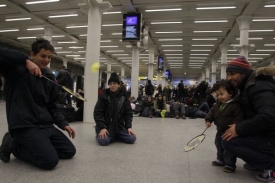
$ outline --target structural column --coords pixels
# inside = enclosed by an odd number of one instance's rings
[[[99,70],[99,75],[98,86],[101,87],[102,85],[101,86],[102,82],[102,69]]]
[[[91,111],[93,111],[98,98],[98,88],[94,86],[98,83],[99,75],[98,71],[96,72],[90,72],[91,65],[100,59],[100,40],[102,16],[102,12],[110,8],[112,6],[107,2],[101,2],[97,0],[86,0],[86,5],[82,5],[82,8],[87,8],[88,18],[87,40],[86,53],[86,63],[84,77],[84,91],[87,102],[84,102],[84,107],[83,122],[94,122],[93,115],[91,115]]]
[[[221,79],[226,79],[227,74],[226,73],[227,57],[228,45],[226,44],[222,44],[220,45],[219,45],[221,52],[221,75],[220,79],[223,80]]]
[[[108,81],[110,77],[112,72],[111,69],[111,65],[112,61],[111,60],[107,60],[107,68],[106,75],[107,73],[106,86],[104,87],[108,88]]]
[[[64,65],[67,69],[67,67],[68,60],[67,59],[63,59],[63,67]]]
[[[211,79],[212,87],[216,82],[216,76],[217,72],[216,74],[217,59],[215,58],[213,58],[211,59],[212,65]]]
[[[133,46],[132,55],[132,62],[131,79],[131,95],[133,95],[136,99],[138,96],[138,83],[139,83],[138,79],[139,75],[139,48],[137,46]]]
[[[240,44],[239,46],[235,46],[235,50],[236,49],[239,51],[240,55],[245,56],[247,60],[248,59],[248,55],[249,51],[253,49],[253,46],[252,48],[250,44],[249,46],[248,40],[249,36],[249,32],[250,24],[252,20],[252,16],[241,16],[237,18],[237,22],[239,26],[240,32]]]
[[[154,75],[153,71],[154,67],[153,69],[154,59],[154,47],[152,46],[150,47],[149,48],[149,55],[148,70],[148,79],[152,80],[153,82],[153,73]]]
[[[157,73],[157,85],[158,87],[160,83],[161,84],[160,80],[161,82],[161,72],[159,70]]]
[[[273,57],[270,61],[270,66],[271,66],[275,65],[275,57]]]
[[[166,64],[164,62],[163,64],[163,68],[162,79],[162,84],[161,82],[163,89],[166,85],[166,81],[165,72],[167,68]]]
[[[207,71],[203,70],[201,76],[201,81],[205,81],[206,80],[206,76],[205,72]]]
[[[204,67],[206,68],[205,71],[205,81],[209,83],[210,77],[210,67],[208,66]]]
[[[124,84],[125,82],[125,67],[122,63],[121,66],[121,82],[122,80]]]

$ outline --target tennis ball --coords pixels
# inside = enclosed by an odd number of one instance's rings
[[[100,69],[100,63],[98,62],[96,62],[92,64],[90,70],[91,68],[91,72],[95,73],[96,72]]]

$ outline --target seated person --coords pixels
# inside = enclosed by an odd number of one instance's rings
[[[104,91],[99,97],[94,110],[94,118],[96,125],[96,139],[100,145],[105,146],[117,140],[130,144],[133,144],[136,140],[136,135],[132,129],[132,123],[133,115],[130,103],[127,97],[124,92],[119,89],[119,84],[120,84],[118,75],[116,73],[112,73],[108,81],[109,88]]]
[[[179,113],[180,115],[182,118],[182,119],[186,119],[185,112],[185,110],[184,103],[180,103],[179,99],[177,98],[175,102],[173,102],[170,108],[171,110],[172,115],[177,119],[179,119]]]
[[[150,96],[146,97],[143,101],[141,107],[142,105],[142,111],[140,115],[140,116],[147,117],[152,117],[152,112],[154,108],[154,102],[152,98],[152,96]]]
[[[198,108],[198,105],[197,100],[196,100],[193,98],[187,98],[186,100],[185,109],[185,113],[187,117],[192,118],[205,118],[207,113],[208,113],[210,109],[209,108],[208,104],[205,102],[203,102]]]
[[[163,98],[163,95],[159,93],[155,101],[154,102],[154,116],[159,117],[161,116],[163,118],[165,117],[166,111],[166,101],[164,96]]]

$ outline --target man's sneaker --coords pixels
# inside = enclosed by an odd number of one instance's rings
[[[256,176],[256,179],[262,182],[268,183],[272,183],[275,182],[275,171],[271,170],[265,170],[264,173],[261,174]]]
[[[182,119],[186,119],[186,118],[185,114],[182,114]]]
[[[227,173],[231,173],[235,172],[235,169],[231,168],[232,167],[225,166],[223,169],[223,171]]]
[[[179,119],[179,115],[177,113],[175,116],[176,119]]]
[[[224,164],[220,163],[217,161],[213,161],[212,164],[212,166],[224,166]]]
[[[0,159],[4,162],[9,162],[10,160],[10,156],[11,152],[9,146],[10,143],[12,138],[11,137],[10,133],[8,131],[4,136],[2,140],[2,143],[0,147]]]
[[[247,163],[246,162],[243,166],[244,168],[249,170],[256,171],[264,171],[261,169],[259,169],[252,166]]]

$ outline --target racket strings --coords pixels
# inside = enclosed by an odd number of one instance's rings
[[[197,138],[195,139],[186,145],[189,145],[187,146],[192,147],[198,145],[201,141],[200,142],[199,138]]]

